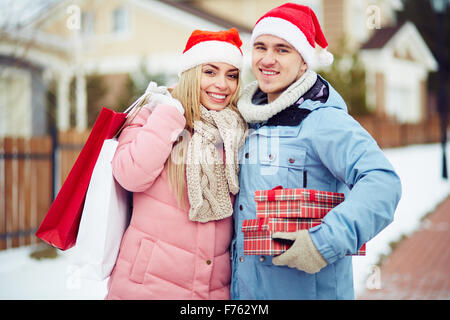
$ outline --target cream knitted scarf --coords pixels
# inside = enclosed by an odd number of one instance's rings
[[[253,104],[252,99],[258,88],[258,83],[255,81],[246,86],[238,103],[238,109],[245,120],[249,123],[257,123],[265,121],[269,119],[276,114],[282,111],[293,104],[314,85],[317,79],[317,74],[313,71],[308,69],[297,81],[292,84],[275,100],[269,104],[259,105]]]
[[[186,170],[188,195],[190,206],[189,219],[193,221],[204,222],[223,219],[232,215],[233,209],[229,193],[235,194],[239,191],[238,172],[239,172],[238,155],[239,147],[243,145],[247,134],[247,125],[239,114],[229,108],[219,111],[208,110],[201,105],[201,121],[194,122],[194,132],[188,144]],[[223,161],[223,156],[219,149],[223,145],[225,154],[225,165]]]

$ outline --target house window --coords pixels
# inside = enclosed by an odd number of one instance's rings
[[[122,7],[118,8],[113,11],[113,33],[118,34],[126,33],[128,30],[128,10]]]
[[[90,11],[87,11],[82,13],[81,21],[82,23],[82,33],[86,35],[93,35],[95,32],[95,17],[94,12]]]

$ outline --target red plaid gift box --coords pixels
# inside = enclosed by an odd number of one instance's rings
[[[244,232],[244,255],[277,255],[283,253],[292,245],[271,239],[274,232],[294,232],[298,230],[311,228],[320,224],[323,217],[334,207],[344,200],[344,194],[307,189],[282,189],[282,187],[278,187],[271,190],[257,190],[255,193],[255,200],[257,203],[257,215],[258,219],[246,220],[243,221],[242,232]],[[365,255],[365,244],[364,244],[355,255]]]
[[[272,239],[272,234],[276,232],[294,232],[303,229],[308,229],[321,224],[321,219],[271,218],[258,218],[260,219],[245,220],[243,221],[242,232],[244,232],[244,255],[266,255],[271,256],[280,254],[287,250],[291,245]],[[357,253],[356,255],[365,255],[366,249],[364,244]]]
[[[313,218],[318,219],[322,218],[333,208],[344,201],[344,194],[310,189],[283,189],[279,186],[271,190],[259,190],[255,191],[255,197],[257,212],[257,216],[262,218],[267,217],[300,218]]]
[[[244,233],[244,255],[277,255],[282,253],[288,249],[290,245],[278,241],[272,240],[272,232],[294,232],[301,229],[308,229],[320,224],[322,220],[318,219],[295,219],[273,218],[265,218],[267,219],[259,218],[261,219],[244,220],[243,223],[242,230]]]

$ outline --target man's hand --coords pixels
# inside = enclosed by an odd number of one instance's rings
[[[296,268],[309,274],[313,274],[318,272],[328,264],[319,252],[312,241],[308,230],[300,230],[296,232],[277,232],[272,235],[273,240],[279,239],[294,240],[293,245],[286,251],[280,255],[273,258],[272,263],[279,266],[286,265],[292,268]]]

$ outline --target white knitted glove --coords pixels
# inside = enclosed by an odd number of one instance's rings
[[[292,268],[296,268],[309,274],[313,274],[318,272],[328,264],[319,252],[312,241],[308,230],[300,230],[295,232],[277,232],[272,235],[272,239],[276,240],[276,238],[290,240],[294,240],[294,242],[290,248],[280,255],[273,258],[272,263],[279,266],[286,265]]]
[[[170,94],[165,86],[158,86],[156,82],[152,81],[150,81],[145,91],[145,94],[155,94],[159,93],[160,94],[169,95],[170,97]]]
[[[182,115],[184,115],[184,109],[180,101],[172,97],[171,95],[165,86],[159,86],[154,82],[150,82],[145,92],[147,104],[144,106],[152,111],[155,109],[158,104],[163,104],[175,106]]]
[[[182,115],[184,115],[184,109],[180,101],[170,96],[164,95],[165,94],[155,93],[157,94],[153,94],[149,97],[148,102],[144,107],[148,108],[153,111],[156,107],[157,105],[162,104],[175,106]]]

